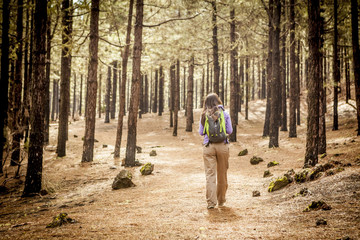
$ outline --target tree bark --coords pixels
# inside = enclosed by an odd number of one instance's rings
[[[286,24],[283,24],[283,31],[281,39],[281,57],[280,61],[281,89],[281,111],[282,109],[281,118],[281,131],[288,131],[287,126],[287,114],[286,93],[286,44]],[[286,20],[286,10],[285,5],[286,7],[286,1],[284,0],[283,1],[284,8],[283,11],[284,20]]]
[[[270,109],[271,113],[270,120],[269,148],[275,147],[279,147],[279,134],[280,106],[281,85],[280,66],[280,51],[279,46],[280,28],[281,8],[281,4],[280,0],[274,0],[273,25],[274,25],[273,36],[273,40],[272,69],[272,73],[271,96],[271,104]]]
[[[185,111],[186,107],[186,68],[184,65],[183,71],[184,69],[183,74],[183,108]]]
[[[33,74],[34,78],[32,96],[32,104],[30,120],[31,124],[29,150],[27,172],[26,174],[25,185],[22,196],[31,196],[40,192],[41,188],[42,176],[43,154],[44,130],[44,110],[45,104],[44,100],[45,78],[46,30],[47,8],[47,1],[36,0],[35,5],[35,27],[34,32],[35,40],[34,63],[34,70]]]
[[[214,0],[211,2],[212,8],[212,27],[213,33],[212,38],[213,54],[213,58],[214,78],[214,83],[213,88],[214,88],[213,92],[215,92],[218,96],[219,94],[219,87],[220,71],[219,60],[218,47],[218,43],[217,30],[218,32],[217,25],[217,13],[216,0]]]
[[[188,132],[192,132],[193,114],[193,101],[194,75],[194,56],[192,56],[189,62],[189,74],[188,78],[187,95],[187,110],[186,127],[186,131]]]
[[[79,116],[83,115],[82,114],[82,101],[83,95],[82,97],[83,89],[83,74],[81,74],[80,77],[81,77],[80,82],[80,86],[79,93],[80,91],[79,96]]]
[[[302,82],[300,77],[301,67],[300,58],[301,60],[301,54],[300,39],[298,39],[298,49],[296,59],[297,66],[296,71],[296,92],[296,122],[299,127],[301,122],[300,115],[301,111],[300,110],[300,95],[301,87],[300,89],[301,82]]]
[[[73,96],[73,100],[72,115],[72,119],[75,120],[76,103],[76,73],[74,73],[74,83]]]
[[[161,116],[162,116],[163,111],[164,107],[164,79],[163,68],[164,67],[160,66],[159,73],[159,104],[159,110],[158,115]]]
[[[22,84],[22,63],[23,29],[23,0],[17,0],[17,28],[16,32],[17,32],[16,40],[18,44],[16,51],[15,72],[15,76],[13,86],[12,112],[11,110],[12,116],[12,141],[11,152],[12,150],[11,159],[11,165],[14,166],[18,164],[20,160],[20,142],[22,137],[21,122],[21,106]],[[3,134],[3,132],[0,133]]]
[[[358,21],[358,4],[356,0],[351,0],[351,15],[352,31],[352,35],[353,57],[354,78],[355,82],[355,95],[356,99],[357,117],[358,125],[357,134],[359,137],[360,133],[360,57],[359,42]]]
[[[348,103],[348,100],[351,99],[351,91],[350,76],[350,72],[349,55],[347,53],[346,47],[345,49],[344,47],[345,63],[345,71],[346,87],[346,103]]]
[[[296,100],[297,102],[296,93],[296,80],[295,57],[295,9],[294,11],[295,5],[295,0],[290,0],[290,14],[289,18],[290,24],[290,75],[290,96],[289,117],[289,137],[292,138],[297,137],[296,115]]]
[[[205,69],[203,68],[201,81],[200,94],[200,107],[203,108],[204,97],[205,85]]]
[[[96,110],[97,82],[98,57],[98,53],[99,29],[98,27],[99,23],[99,0],[91,0],[90,32],[89,55],[87,90],[88,94],[88,101],[86,105],[86,110],[87,114],[85,122],[85,132],[82,158],[82,162],[93,162],[93,155],[95,132]]]
[[[98,117],[101,118],[101,112],[102,108],[101,99],[102,101],[101,97],[102,93],[101,95],[102,79],[102,74],[100,74],[99,77],[98,90],[99,88],[98,93]]]
[[[236,79],[238,78],[237,73],[238,75],[238,60],[237,47],[236,42],[237,40],[235,32],[235,10],[234,6],[232,6],[230,12],[230,39],[231,43],[230,60],[230,114],[231,122],[233,130],[232,134],[230,134],[229,139],[229,141],[234,142],[236,142],[236,125],[237,127],[236,121],[236,117],[238,113],[236,107],[237,96],[236,85]]]
[[[137,116],[139,104],[139,98],[141,75],[141,62],[142,40],[142,35],[143,13],[143,0],[136,0],[136,18],[134,32],[133,60],[133,63],[132,70],[133,68],[132,77],[131,96],[130,103],[128,121],[128,132],[126,153],[125,166],[134,166],[135,164],[136,137],[137,131]]]
[[[170,80],[169,91],[170,99],[169,103],[170,117],[170,127],[173,127],[173,119],[174,103],[174,99],[175,77],[175,64],[171,64],[170,69]]]
[[[338,7],[337,0],[334,0],[334,24],[333,53],[333,67],[334,87],[333,114],[333,126],[332,130],[338,130],[338,90],[340,79],[340,70],[339,65],[340,61],[338,55],[339,54],[338,47],[338,31],[337,24],[338,26],[337,19],[337,9]]]
[[[249,93],[250,95],[249,86],[250,88],[249,80],[250,62],[250,60],[248,56],[247,55],[245,62],[245,80],[245,98],[245,120],[248,120],[248,111]]]
[[[117,91],[117,83],[118,79],[117,74],[118,69],[117,68],[117,60],[113,61],[113,74],[112,91],[111,98],[110,115],[111,119],[115,119],[116,109]]]
[[[149,100],[149,93],[148,89],[149,89],[148,79],[148,75],[146,73],[145,77],[144,94],[144,110],[143,108],[144,113],[147,113],[148,112]]]
[[[207,62],[206,73],[207,71],[206,80],[206,92],[205,96],[207,96],[209,93],[209,89],[210,83],[209,79],[210,79],[209,60],[209,55],[207,55]]]
[[[46,106],[45,109],[45,120],[44,139],[44,143],[45,145],[49,144],[49,135],[50,115],[50,80],[51,60],[51,43],[52,39],[51,30],[51,16],[50,12],[49,10],[48,12],[47,20],[46,43],[46,73],[45,92],[45,96],[44,94]],[[50,8],[51,3],[48,3],[48,11]]]
[[[272,62],[273,56],[272,58],[273,40],[273,26],[271,22],[271,18],[273,18],[273,6],[274,0],[269,0],[269,21],[268,26],[269,26],[268,47],[268,56],[266,69],[267,73],[267,86],[266,99],[267,97],[266,105],[265,120],[264,122],[263,137],[269,136],[270,128],[271,105],[271,95],[272,75]]]
[[[115,145],[114,158],[119,158],[120,156],[120,151],[122,135],[123,125],[123,118],[125,115],[125,100],[126,90],[127,70],[127,66],[129,54],[130,46],[130,42],[132,23],[133,8],[134,0],[130,0],[129,5],[128,20],[126,36],[126,43],[125,48],[123,53],[122,64],[121,88],[120,101],[120,109],[118,119],[117,129],[116,140]]]
[[[58,140],[57,153],[60,158],[66,155],[66,145],[68,125],[69,102],[70,98],[70,84],[71,62],[71,50],[70,46],[72,42],[72,28],[71,11],[70,0],[62,0],[62,41],[61,64],[61,73],[60,104],[59,122],[58,135]]]
[[[180,64],[179,60],[177,60],[176,65],[176,74],[175,78],[174,95],[174,121],[173,136],[177,136],[178,120],[179,102],[179,98],[180,92],[179,92],[180,74]]]
[[[110,104],[111,86],[111,68],[112,67],[108,66],[108,71],[107,82],[106,89],[105,102],[106,106],[105,113],[105,123],[110,123],[110,112],[111,108]]]
[[[318,161],[318,151],[319,129],[319,92],[320,66],[319,68],[320,60],[320,18],[320,7],[319,0],[312,1],[308,0],[308,13],[309,19],[308,24],[309,28],[308,33],[309,31],[309,74],[307,102],[308,106],[307,128],[306,145],[306,151],[305,156],[304,167],[315,166]]]
[[[157,68],[155,71],[154,88],[154,95],[153,110],[152,108],[153,113],[157,113],[158,101],[158,83],[159,79],[158,74],[159,70]]]

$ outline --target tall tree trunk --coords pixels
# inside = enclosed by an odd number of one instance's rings
[[[83,115],[82,114],[82,101],[83,95],[82,97],[83,89],[83,74],[81,74],[80,77],[81,77],[80,82],[79,97],[80,102],[79,103],[79,116]]]
[[[281,118],[281,131],[288,131],[287,126],[287,114],[286,93],[286,35],[286,24],[283,24],[283,31],[281,39],[281,51],[280,68],[281,74],[280,72],[281,78],[281,111],[282,109]],[[284,0],[282,2],[284,7],[283,11],[284,21],[286,20],[286,1]]]
[[[338,55],[339,54],[338,47],[338,33],[337,24],[338,26],[337,19],[337,11],[338,7],[337,0],[334,0],[334,24],[333,55],[333,67],[334,87],[333,114],[333,130],[338,130],[338,94],[340,78],[340,70],[339,65],[340,61]]]
[[[209,55],[207,55],[207,64],[206,73],[207,71],[206,80],[206,92],[205,96],[207,96],[210,92],[209,93],[210,89],[209,91],[210,81],[210,75],[209,60]]]
[[[186,109],[186,68],[184,65],[183,71],[184,69],[183,73],[184,71],[183,76],[183,109]]]
[[[219,89],[220,69],[219,62],[218,47],[217,28],[217,15],[216,0],[214,0],[211,2],[212,8],[212,27],[213,33],[212,38],[213,54],[213,58],[214,78],[214,86],[213,84],[214,89],[213,92],[215,92],[218,96],[219,94]]]
[[[236,80],[238,77],[238,59],[237,48],[236,44],[237,40],[235,30],[235,10],[234,6],[231,6],[230,13],[230,39],[231,43],[230,60],[230,114],[231,122],[233,130],[232,134],[230,134],[229,139],[229,141],[234,142],[236,142],[236,125],[237,127],[236,120],[236,115],[238,115],[238,113],[236,107],[236,103],[237,99],[236,97],[237,93],[236,88]]]
[[[269,26],[268,47],[268,54],[266,70],[267,72],[267,86],[266,99],[267,97],[266,106],[265,119],[264,123],[263,136],[269,136],[270,128],[271,105],[271,96],[272,76],[272,62],[273,56],[272,58],[273,40],[273,23],[272,25],[271,20],[273,17],[273,8],[274,0],[269,0],[269,21],[268,26]]]
[[[170,78],[169,91],[170,99],[169,103],[170,117],[170,127],[173,127],[173,119],[174,103],[174,99],[175,77],[175,64],[171,64],[170,69]]]
[[[101,118],[101,112],[102,108],[101,99],[102,101],[101,97],[102,93],[101,95],[102,91],[101,93],[102,79],[102,75],[100,72],[99,76],[98,91],[98,117]]]
[[[246,56],[245,65],[245,90],[246,88],[245,97],[245,120],[248,120],[248,111],[249,93],[249,86],[250,88],[249,80],[250,62],[250,60],[248,56]]]
[[[258,86],[257,93],[257,98],[260,99],[261,99],[261,74],[260,61],[260,57],[259,55],[257,63],[258,77],[258,83],[257,88]]]
[[[111,101],[110,103],[111,89],[111,68],[112,67],[108,66],[108,72],[106,88],[105,102],[106,106],[105,113],[105,123],[110,123],[110,113],[111,105],[110,107]]]
[[[57,100],[56,95],[57,97],[56,93],[57,95],[56,88],[56,80],[53,80],[53,84],[52,97],[52,106],[51,117],[51,121],[55,121],[56,104],[56,98]]]
[[[141,76],[141,62],[142,40],[142,35],[143,13],[143,0],[136,0],[136,18],[134,32],[133,60],[133,65],[132,67],[133,71],[132,78],[131,95],[129,112],[128,121],[128,132],[126,153],[125,166],[134,166],[135,164],[136,137],[137,131],[137,115],[139,104],[139,96]]]
[[[255,58],[252,58],[252,80],[251,85],[252,89],[251,100],[254,100],[255,98],[255,68],[254,64],[255,62]]]
[[[290,0],[290,14],[289,18],[290,24],[290,65],[289,70],[290,68],[290,96],[289,117],[289,137],[292,138],[297,137],[296,116],[296,99],[297,101],[296,94],[296,79],[295,58],[295,4],[295,0]]]
[[[118,82],[117,73],[118,69],[117,68],[117,60],[113,61],[113,76],[112,89],[111,100],[110,113],[111,119],[115,119],[116,108],[117,92],[117,80]]]
[[[177,60],[176,65],[176,74],[175,78],[174,95],[174,121],[173,136],[177,136],[178,120],[179,102],[179,97],[180,93],[179,89],[180,79],[180,64],[179,60]]]
[[[242,56],[237,62],[239,62],[239,72],[237,73],[236,82],[236,93],[237,91],[236,100],[236,107],[238,112],[241,112],[242,110],[242,104],[245,98],[245,72],[244,70],[245,66],[245,62],[246,62]],[[238,123],[238,115],[235,116],[236,122],[237,125]]]
[[[350,72],[349,55],[348,56],[347,51],[345,47],[344,49],[345,61],[345,73],[346,89],[346,103],[348,103],[348,100],[351,99],[351,93],[350,86],[351,88],[350,79]]]
[[[2,33],[1,56],[1,68],[0,91],[0,96],[1,100],[0,109],[0,164],[0,173],[4,172],[3,171],[3,163],[4,161],[3,156],[3,152],[6,141],[4,134],[4,129],[6,125],[7,118],[8,102],[8,95],[9,73],[9,34],[9,28],[10,20],[9,15],[10,11],[9,6],[9,1],[3,1],[2,6],[3,13],[2,14]]]
[[[225,92],[224,94],[225,88],[224,84],[225,82],[225,61],[224,54],[222,54],[222,62],[221,77],[221,81],[220,94],[220,98],[223,104],[224,104],[225,100],[224,101]]]
[[[351,0],[351,15],[352,31],[352,35],[353,57],[354,78],[355,82],[355,95],[356,99],[357,117],[358,124],[357,135],[360,135],[360,53],[359,46],[358,19],[358,5],[357,0]]]
[[[21,124],[21,106],[22,84],[22,54],[23,48],[22,50],[23,34],[23,0],[17,0],[17,33],[16,40],[18,44],[16,51],[15,76],[13,85],[14,85],[13,99],[12,100],[13,104],[12,109],[12,141],[11,152],[12,150],[11,159],[11,165],[13,166],[18,164],[20,160],[20,143],[22,136],[22,131],[20,126]],[[3,132],[0,133],[3,134]]]
[[[91,6],[90,29],[89,56],[87,90],[88,94],[88,102],[86,105],[86,110],[87,114],[85,122],[85,132],[82,158],[82,162],[92,162],[93,160],[94,139],[95,135],[96,108],[97,84],[98,55],[98,50],[99,32],[98,28],[99,22],[99,11],[100,13],[99,4],[99,0],[91,0]]]
[[[304,167],[315,166],[318,161],[318,151],[319,129],[319,85],[320,74],[319,70],[322,69],[319,67],[320,61],[320,26],[320,7],[319,0],[312,1],[308,0],[308,13],[309,19],[308,23],[309,29],[309,71],[308,92],[307,99],[308,109],[307,126],[306,149]]]
[[[281,8],[281,4],[280,0],[274,0],[273,25],[274,25],[273,38],[273,43],[272,66],[272,73],[271,96],[271,104],[270,108],[271,110],[270,123],[270,127],[269,125],[270,131],[269,148],[275,147],[279,147],[279,134],[280,106],[281,85],[280,66],[280,51],[279,46],[280,28]]]
[[[160,66],[159,71],[159,98],[158,102],[159,108],[158,115],[161,116],[164,110],[164,79],[163,68],[164,67]]]
[[[326,127],[325,108],[326,102],[325,89],[326,85],[324,81],[324,72],[323,74],[324,62],[323,60],[324,56],[323,51],[323,47],[324,37],[323,39],[324,31],[324,18],[320,17],[320,40],[319,38],[321,51],[319,51],[319,53],[320,63],[318,64],[319,70],[319,124],[319,134],[318,153],[321,154],[326,153]],[[307,77],[307,81],[308,83],[308,79]]]
[[[76,73],[74,73],[74,83],[73,96],[73,100],[72,115],[72,119],[75,120],[76,103]]]
[[[192,132],[193,114],[193,101],[194,75],[194,56],[192,56],[189,62],[189,74],[188,78],[187,95],[187,110],[186,127],[186,131],[188,132]]]
[[[143,88],[144,76],[142,73],[140,78],[139,95],[139,109],[138,114],[139,112],[139,116],[140,120],[142,118],[143,108],[143,94],[144,90]]]
[[[51,9],[51,4],[49,1],[48,6],[48,13],[47,20],[46,25],[47,23],[46,40],[46,71],[45,92],[45,96],[44,94],[45,100],[45,105],[46,103],[45,110],[45,120],[44,139],[44,143],[45,145],[49,144],[49,135],[50,115],[50,80],[51,60],[51,42],[52,38],[51,31],[51,14],[50,7]]]
[[[148,112],[149,98],[149,93],[148,89],[149,89],[148,79],[148,75],[146,73],[145,77],[144,94],[144,113],[147,113]]]
[[[301,62],[300,64],[301,54],[300,39],[298,39],[298,49],[296,59],[297,64],[296,81],[296,121],[297,125],[300,125],[300,112],[301,114],[300,107],[300,96],[301,86],[300,86],[302,81],[301,80],[300,74],[301,70]]]
[[[47,1],[36,0],[35,7],[35,25],[34,34],[35,38],[34,65],[34,70],[33,74],[34,78],[32,96],[32,104],[30,120],[31,124],[29,150],[27,171],[23,196],[30,196],[39,193],[41,189],[42,176],[43,154],[44,129],[43,125],[44,121],[44,113],[45,101],[44,103],[45,76],[46,32],[47,6]]]
[[[125,115],[125,100],[126,90],[127,70],[127,66],[130,48],[130,39],[131,35],[132,23],[133,8],[134,0],[130,0],[129,4],[128,19],[127,29],[126,36],[126,43],[125,48],[123,53],[122,64],[121,86],[120,103],[120,107],[118,119],[117,129],[116,140],[115,145],[114,158],[119,158],[120,156],[120,151],[122,135],[123,125],[123,118]]]
[[[159,79],[158,74],[159,70],[157,69],[155,70],[154,89],[154,95],[153,110],[152,108],[153,113],[157,113],[158,101],[158,85]]]
[[[204,85],[205,81],[205,69],[203,68],[201,81],[200,94],[200,107],[203,108],[204,97],[205,83]]]
[[[71,11],[70,0],[62,0],[62,41],[61,64],[61,73],[60,104],[59,124],[58,133],[58,140],[57,153],[60,158],[66,155],[66,145],[68,125],[69,102],[70,96],[70,90],[71,56],[71,48],[70,46],[72,42],[72,28]]]

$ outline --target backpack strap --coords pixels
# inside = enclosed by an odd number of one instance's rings
[[[208,117],[205,113],[205,119],[206,117],[204,127],[203,134],[205,134],[206,133],[209,137],[209,128]]]
[[[223,111],[221,111],[220,122],[220,132],[222,132],[222,129],[226,134],[226,131],[225,120]]]

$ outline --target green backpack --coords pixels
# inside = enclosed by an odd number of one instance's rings
[[[203,133],[208,135],[209,141],[213,143],[218,143],[223,142],[226,140],[227,134],[226,136],[226,131],[224,115],[223,111],[216,111],[211,117],[207,114],[205,114],[206,119],[205,122],[204,129]],[[219,118],[218,114],[219,115],[221,116]]]

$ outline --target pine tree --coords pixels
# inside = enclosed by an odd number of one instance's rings
[[[237,38],[236,40],[235,25],[235,11],[234,6],[232,6],[230,12],[230,39],[231,43],[230,62],[230,115],[233,131],[231,135],[230,133],[229,140],[232,142],[236,142],[236,117],[237,113],[236,104],[237,99],[236,97],[237,93],[236,88],[236,80],[238,71],[237,66],[238,65],[237,60],[237,49],[236,44]]]
[[[186,131],[188,132],[192,132],[193,114],[193,97],[194,79],[194,56],[192,56],[189,62],[189,74],[188,78],[187,97],[187,110],[186,127]]]

